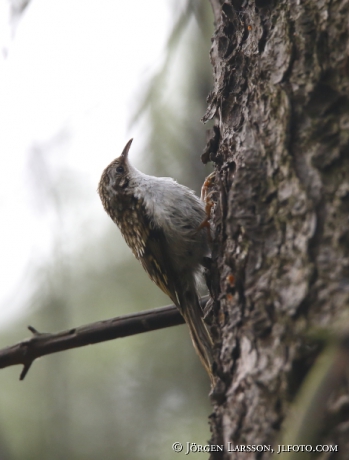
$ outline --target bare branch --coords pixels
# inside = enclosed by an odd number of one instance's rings
[[[87,325],[56,333],[41,333],[31,326],[27,327],[34,335],[30,338],[11,346],[0,350],[0,369],[14,365],[23,364],[24,367],[20,376],[20,380],[24,379],[31,365],[36,358],[49,354],[110,340],[178,325],[183,324],[184,321],[177,308],[173,305],[163,307],[92,323]],[[204,297],[201,301],[202,307],[206,302],[208,297]]]

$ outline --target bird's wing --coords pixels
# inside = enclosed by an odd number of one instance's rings
[[[145,255],[141,260],[143,267],[147,272],[152,280],[157,284],[160,289],[169,296],[174,303],[179,306],[178,296],[176,291],[174,275],[167,252],[167,243],[162,230],[158,229],[152,229],[147,240],[145,247]]]
[[[171,259],[168,254],[168,243],[162,229],[154,224],[147,215],[140,201],[137,201],[134,210],[137,214],[137,222],[131,228],[129,225],[124,233],[122,226],[120,228],[128,245],[131,247],[134,254],[141,263],[144,269],[148,274],[152,281],[179,307],[179,301],[175,285],[176,281],[174,271],[171,264]]]
[[[203,320],[201,307],[200,307],[196,290],[193,280],[179,279],[172,267],[170,258],[168,253],[171,249],[162,229],[154,225],[149,219],[143,210],[139,215],[138,225],[140,225],[142,240],[141,250],[137,256],[146,271],[151,278],[163,292],[167,294],[178,308],[188,325],[193,343],[201,360],[211,377],[212,375],[212,368],[214,360],[212,352],[212,340]]]

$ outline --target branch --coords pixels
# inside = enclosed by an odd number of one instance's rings
[[[27,328],[35,335],[12,346],[0,350],[0,369],[14,365],[21,364],[24,366],[20,376],[20,380],[24,379],[31,366],[35,359],[45,355],[101,342],[178,325],[183,324],[184,320],[178,310],[174,305],[162,307],[93,323],[87,325],[56,333],[41,333],[31,326]],[[202,306],[204,306],[207,300],[207,296],[200,300]]]

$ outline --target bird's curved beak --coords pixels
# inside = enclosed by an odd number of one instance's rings
[[[121,157],[125,160],[127,160],[128,156],[128,153],[132,143],[133,139],[132,137],[127,143],[122,152]]]

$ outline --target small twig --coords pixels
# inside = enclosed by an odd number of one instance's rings
[[[42,356],[70,349],[110,340],[178,325],[183,324],[184,320],[177,309],[174,305],[158,308],[93,323],[87,325],[56,333],[41,333],[31,326],[27,328],[35,335],[30,338],[11,346],[0,350],[0,369],[14,365],[23,364],[24,367],[20,376],[20,380],[24,379],[34,360]],[[208,297],[204,297],[201,301],[202,307],[206,302]]]
[[[24,379],[30,368],[33,362],[32,360],[30,363],[24,365],[24,366],[20,375],[20,380],[24,380]]]
[[[28,328],[29,332],[30,331],[35,335],[39,334],[39,332],[33,327],[29,325]]]

